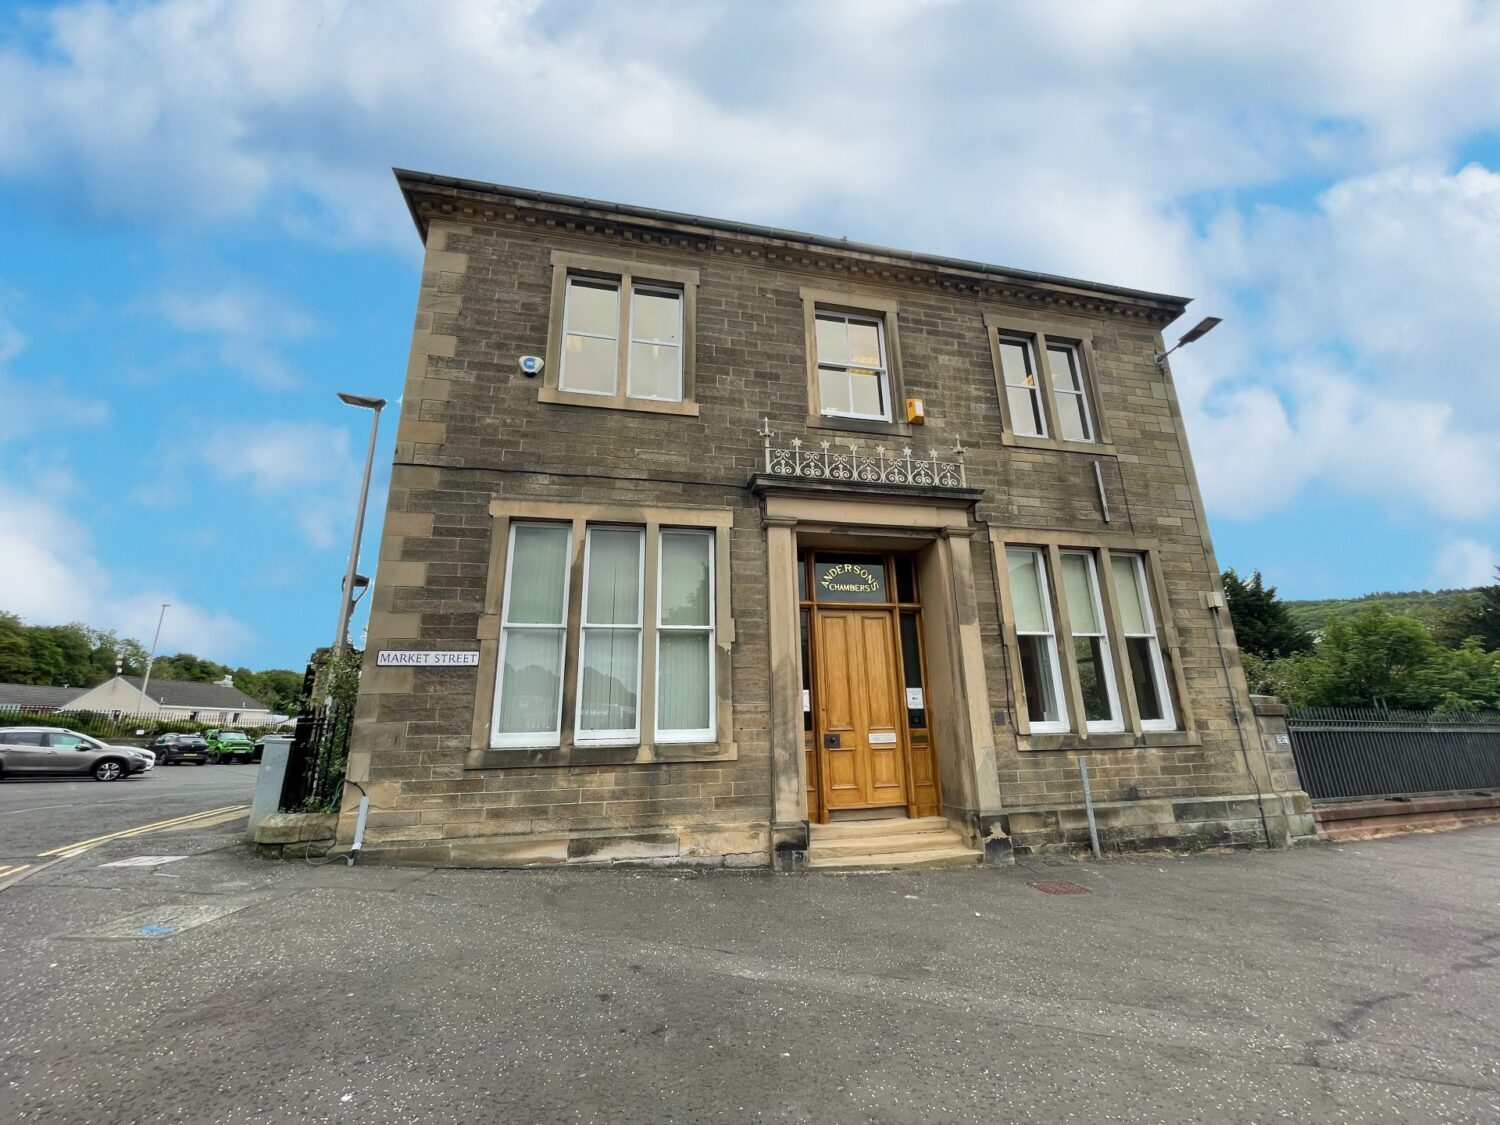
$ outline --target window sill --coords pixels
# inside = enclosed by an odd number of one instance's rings
[[[647,413],[697,417],[700,413],[698,404],[690,401],[672,402],[614,396],[596,395],[573,391],[561,390],[552,386],[544,385],[538,389],[538,402]]]
[[[524,748],[476,746],[470,749],[465,758],[465,769],[507,769],[679,763],[737,760],[737,743],[728,741],[703,743],[609,744],[573,744],[543,748]]]
[[[1116,448],[1112,443],[1102,442],[1086,442],[1018,435],[1003,429],[1001,435],[1002,444],[1018,448],[1079,453],[1105,457],[1118,457]]]
[[[911,436],[913,429],[909,423],[901,422],[872,420],[823,415],[809,415],[806,425],[809,430],[823,430],[835,432],[888,436]]]
[[[1024,751],[1040,752],[1073,751],[1093,751],[1123,749],[1144,749],[1196,747],[1201,745],[1201,739],[1194,732],[1172,731],[1168,732],[1118,733],[1100,733],[1084,738],[1075,733],[1063,734],[1039,734],[1018,736],[1019,748]]]

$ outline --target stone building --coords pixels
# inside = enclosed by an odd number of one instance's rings
[[[1186,299],[769,228],[410,172],[396,174],[426,251],[375,587],[350,772],[371,796],[366,849],[392,862],[487,865],[637,861],[784,866],[1003,860],[1012,853],[1076,847],[1087,838],[1078,760],[1087,760],[1102,838],[1111,847],[1285,844],[1312,831],[1287,748],[1258,737],[1223,598],[1161,335]],[[477,663],[386,666],[413,651],[477,653]]]

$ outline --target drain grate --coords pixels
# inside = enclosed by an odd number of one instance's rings
[[[1056,895],[1084,895],[1094,893],[1091,889],[1077,883],[1065,880],[1042,880],[1029,883],[1030,887],[1047,894]]]

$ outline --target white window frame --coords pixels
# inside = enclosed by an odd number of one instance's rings
[[[1056,623],[1052,608],[1050,577],[1047,564],[1047,553],[1040,548],[1020,545],[1006,546],[1006,552],[1029,553],[1035,560],[1040,583],[1039,595],[1047,629],[1045,633],[1021,629],[1018,622],[1014,625],[1018,643],[1017,657],[1019,658],[1019,636],[1043,637],[1049,653],[1054,696],[1057,702],[1058,716],[1056,720],[1037,720],[1027,715],[1029,731],[1039,734],[1066,733],[1070,731],[1069,711],[1062,673]],[[1021,670],[1023,689],[1025,672]],[[1021,702],[1024,707],[1024,694]]]
[[[1039,421],[1040,432],[1036,434],[1022,434],[1016,426],[1016,419],[1008,401],[1005,405],[1012,433],[1019,437],[1044,439],[1050,437],[1048,417],[1043,395],[1044,377],[1035,337],[1027,334],[996,329],[997,345],[1009,344],[1022,346],[1031,369],[1030,374],[1033,381],[1031,385],[1010,383],[1005,370],[1002,352],[997,352],[1000,365],[1000,380],[1007,396],[1011,387],[1028,391],[1032,402],[1033,417]]]
[[[1152,675],[1163,711],[1163,718],[1154,720],[1140,719],[1141,731],[1172,731],[1177,729],[1177,721],[1166,675],[1165,663],[1156,622],[1155,612],[1146,578],[1144,557],[1136,552],[1111,552],[1111,567],[1115,560],[1126,560],[1130,565],[1148,631],[1132,633],[1126,630],[1121,620],[1121,633],[1124,644],[1124,664],[1129,670],[1131,657],[1128,641],[1132,639],[1148,639],[1152,664]],[[1131,677],[1131,690],[1135,686]],[[1140,701],[1136,701],[1137,713]]]
[[[1122,733],[1125,729],[1109,635],[1109,621],[1104,612],[1099,584],[1097,552],[1085,549],[1064,549],[1059,552],[1060,561],[1065,561],[1070,555],[1084,558],[1094,617],[1100,628],[1098,632],[1079,631],[1070,611],[1070,643],[1081,637],[1097,638],[1100,642],[1100,675],[1105,677],[1106,697],[1110,706],[1111,717],[1104,720],[1087,720],[1085,711],[1080,717],[1084,721],[1086,730],[1091,733]],[[1071,654],[1072,673],[1081,693],[1083,684],[1077,670],[1076,644]],[[1059,589],[1062,596],[1066,598],[1067,582],[1060,582]]]
[[[542,526],[562,527],[567,533],[566,556],[572,560],[572,524],[559,521],[514,521],[509,528],[506,552],[504,587],[490,729],[490,746],[497,748],[557,748],[561,742],[563,686],[567,660],[568,612],[572,566],[568,565],[565,570],[561,608],[561,621],[556,625],[532,623],[510,623],[509,618],[511,607],[511,585],[514,573],[513,558],[518,528]],[[559,685],[556,717],[551,732],[500,732],[501,694],[504,678],[505,656],[510,634],[514,630],[546,630],[562,634],[563,661],[559,671]]]
[[[563,310],[562,354],[558,379],[558,388],[571,394],[584,394],[602,397],[614,397],[618,394],[619,378],[619,341],[620,303],[629,298],[620,278],[609,278],[580,274],[571,274],[567,277]],[[567,382],[567,339],[572,336],[610,341],[614,345],[615,359],[612,386],[609,391],[570,386]],[[571,295],[575,285],[591,288],[611,288],[617,295],[617,311],[615,333],[608,335],[591,332],[576,331],[570,326],[569,313],[572,304]]]
[[[824,417],[890,422],[893,415],[889,351],[885,320],[883,316],[845,312],[833,309],[815,308],[814,313],[814,347],[816,347],[816,322],[821,319],[845,323],[871,325],[876,328],[880,364],[875,368],[826,362],[821,355],[816,356],[815,371],[820,414]],[[824,371],[839,372],[848,377],[851,370],[873,370],[878,374],[883,413],[873,414],[829,409],[822,399],[822,377]],[[852,407],[853,396],[851,391],[849,398]]]
[[[1061,440],[1097,443],[1098,436],[1089,401],[1085,371],[1080,346],[1070,341],[1046,339],[1044,350],[1047,355],[1047,373],[1054,400],[1054,407],[1058,414],[1059,436]],[[1059,400],[1063,395],[1079,398],[1085,433],[1084,438],[1068,438],[1062,432],[1062,420]],[[1064,352],[1069,356],[1071,371],[1078,388],[1074,390],[1062,388],[1052,367],[1052,351]]]
[[[586,527],[576,655],[575,704],[573,727],[573,742],[579,745],[634,745],[640,742],[642,704],[641,693],[644,622],[644,578],[646,547],[646,528],[641,525],[602,523],[589,523]],[[624,632],[632,629],[635,634],[636,651],[634,696],[636,700],[635,726],[631,728],[585,731],[582,726],[583,682],[586,666],[587,635],[589,631]],[[591,625],[588,621],[588,595],[591,558],[592,534],[600,530],[634,532],[638,537],[637,598],[634,625]]]
[[[717,658],[716,641],[717,595],[717,536],[714,529],[661,527],[658,534],[657,567],[657,615],[654,646],[656,697],[652,702],[655,709],[655,740],[664,743],[701,743],[715,741],[717,728]],[[679,633],[706,633],[708,637],[708,676],[707,685],[708,697],[707,726],[695,729],[671,730],[662,727],[660,707],[661,659],[661,637],[664,632]],[[709,546],[708,561],[709,588],[707,626],[667,626],[661,622],[663,605],[662,592],[665,553],[660,547],[668,535],[706,537]]]
[[[628,334],[626,360],[626,398],[644,401],[679,403],[683,400],[684,366],[683,340],[685,329],[684,321],[685,295],[681,289],[670,286],[645,282],[638,284],[630,284],[628,317],[630,322]],[[665,396],[638,394],[633,390],[633,368],[634,346],[637,342],[675,349],[677,357],[677,395]],[[638,337],[635,333],[634,310],[635,298],[638,293],[672,298],[677,305],[678,328],[678,338],[676,342],[644,337]]]

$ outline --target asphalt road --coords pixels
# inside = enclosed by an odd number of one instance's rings
[[[0,892],[0,1121],[24,1123],[619,1122],[1357,1122],[1500,1121],[1500,827],[1298,851],[868,875],[585,871],[441,872],[256,861],[224,826],[113,841]],[[186,857],[154,867],[104,867],[146,852]],[[1075,882],[1092,893],[1051,896],[1030,885],[1047,879]]]
[[[114,782],[102,783],[90,777],[10,777],[0,781],[0,869],[38,862],[45,852],[96,837],[202,811],[250,803],[258,769],[242,765],[164,766]]]

